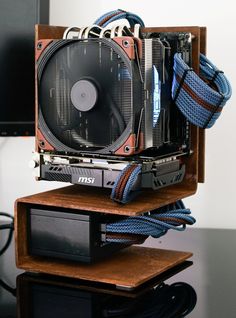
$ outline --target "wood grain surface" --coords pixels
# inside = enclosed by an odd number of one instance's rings
[[[163,282],[181,272],[194,264],[190,261],[186,260],[175,266],[166,271],[143,284],[133,290],[117,289],[115,285],[96,282],[70,278],[52,275],[43,274],[37,275],[32,274],[28,272],[22,274],[17,277],[17,299],[20,299],[21,307],[25,305],[28,307],[26,299],[29,299],[29,294],[31,291],[32,284],[37,284],[54,286],[64,288],[69,288],[75,290],[80,290],[89,292],[93,293],[106,294],[125,297],[130,298],[136,298],[146,294],[148,292],[153,288],[157,286]],[[25,318],[29,316],[22,315]]]
[[[18,268],[31,272],[45,273],[53,275],[68,277],[83,280],[110,284],[114,285],[118,288],[122,288],[131,290],[139,286],[158,275],[183,262],[193,255],[191,253],[159,249],[132,246],[119,252],[108,259],[107,259],[91,265],[72,262],[67,262],[59,260],[54,260],[44,257],[34,257],[29,255],[22,258],[20,260],[17,264]]]
[[[60,207],[78,210],[84,210],[94,212],[106,213],[131,216],[138,215],[152,210],[184,198],[195,193],[195,190],[185,185],[178,184],[158,190],[141,191],[134,201],[127,204],[121,204],[114,202],[110,199],[110,189],[96,188],[87,186],[73,185],[32,195],[18,199],[16,203],[38,204],[40,205]]]

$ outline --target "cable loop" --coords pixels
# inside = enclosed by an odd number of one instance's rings
[[[182,201],[178,201],[174,203],[150,212],[140,216],[130,217],[106,225],[106,241],[113,242],[117,242],[127,244],[133,244],[135,234],[135,239],[138,243],[137,235],[140,235],[140,242],[142,242],[149,236],[156,238],[158,238],[166,234],[169,230],[184,231],[187,225],[185,224],[192,225],[197,221],[191,215],[190,217],[191,211],[188,209],[186,209]],[[122,238],[121,234],[126,235]],[[111,233],[113,234],[111,237]]]
[[[174,57],[174,72],[172,88],[172,97],[177,106],[187,119],[193,124],[202,128],[211,128],[219,117],[224,106],[231,96],[232,92],[231,86],[228,80],[222,71],[221,71],[210,61],[202,54],[200,54],[200,77],[182,60],[181,53],[176,53]]]
[[[105,27],[112,22],[115,21],[122,19],[126,19],[129,22],[130,26],[130,27],[134,27],[136,23],[137,24],[140,24],[141,28],[145,26],[143,21],[140,17],[133,13],[125,11],[121,9],[119,9],[117,10],[111,11],[104,14],[95,21],[95,24],[100,26]]]

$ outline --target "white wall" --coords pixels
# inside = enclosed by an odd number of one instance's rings
[[[75,25],[82,26],[91,24],[98,16],[107,11],[119,8],[135,12],[140,15],[148,26],[200,25],[208,27],[208,56],[217,66],[225,71],[233,86],[236,81],[235,60],[236,43],[234,30],[236,29],[235,6],[233,0],[217,1],[189,0],[169,1],[159,1],[145,0],[128,1],[121,0],[117,1],[111,0],[84,1],[80,0],[51,0],[51,25]],[[198,195],[185,200],[186,204],[190,207],[197,220],[197,227],[213,227],[236,228],[236,197],[235,184],[236,177],[235,162],[236,152],[235,148],[236,142],[236,135],[234,121],[236,117],[235,96],[233,96],[223,112],[221,117],[213,128],[207,132],[206,157],[206,183],[199,186]],[[57,185],[44,182],[35,182],[27,165],[33,148],[33,138],[1,138],[0,143],[0,210],[12,212],[13,202],[17,197],[38,192]]]
[[[4,211],[9,213],[13,213],[14,202],[16,198],[47,190],[48,189],[55,188],[61,184],[59,183],[53,183],[41,181],[42,182],[36,182],[32,174],[32,170],[27,166],[30,160],[32,155],[32,151],[34,148],[34,137],[10,137],[8,138],[0,138],[0,207],[0,211]]]

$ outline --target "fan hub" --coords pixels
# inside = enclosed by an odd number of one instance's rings
[[[97,101],[98,96],[98,92],[96,87],[92,81],[83,79],[76,82],[73,86],[71,90],[71,100],[74,107],[78,110],[84,112],[91,110],[95,105]]]

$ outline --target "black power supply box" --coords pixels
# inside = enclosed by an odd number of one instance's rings
[[[29,207],[28,220],[28,231],[29,253],[32,255],[43,256],[90,263],[108,256],[126,246],[118,243],[109,243],[104,241],[104,233],[102,233],[103,224],[108,222],[108,216],[105,214],[83,211],[65,209],[57,207],[48,207],[37,205],[33,205]],[[113,220],[117,216],[112,216]]]

